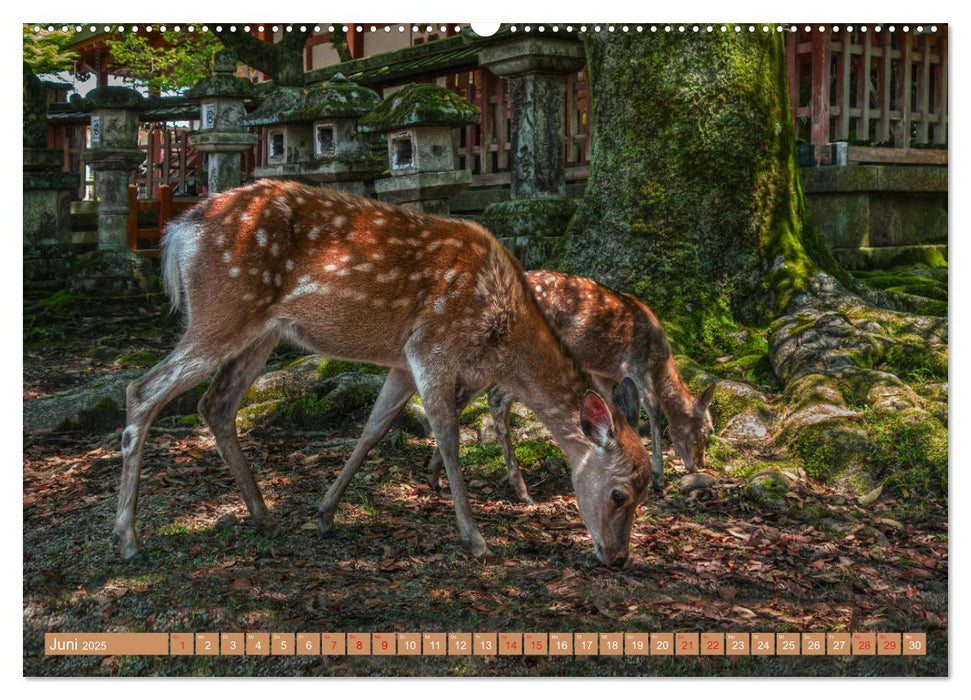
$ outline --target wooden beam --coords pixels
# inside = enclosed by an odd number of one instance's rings
[[[931,47],[931,35],[924,35],[919,37],[922,45],[921,62],[918,72],[917,89],[917,107],[921,114],[921,118],[917,125],[916,142],[919,146],[928,144],[930,103],[930,75],[931,63],[930,59]]]
[[[812,39],[814,47],[812,55],[811,124],[810,142],[814,145],[816,150],[817,162],[823,162],[823,151],[827,150],[827,145],[830,141],[830,73],[831,43],[827,33],[814,33]]]
[[[910,148],[911,117],[912,55],[912,48],[911,35],[903,32],[900,36],[902,40],[901,59],[899,66],[897,85],[897,110],[902,114],[894,130],[894,147],[899,148]]]
[[[872,89],[870,78],[872,44],[870,32],[863,32],[861,42],[862,53],[858,60],[857,79],[857,102],[860,113],[856,126],[856,138],[861,141],[868,141],[870,136],[869,122],[870,118],[870,96]]]
[[[947,87],[948,81],[948,39],[946,35],[939,39],[940,50],[939,58],[940,62],[935,83],[935,108],[939,119],[933,130],[933,140],[935,144],[944,144],[948,143],[947,134],[948,102],[948,91]]]
[[[880,111],[876,139],[880,143],[887,143],[890,139],[890,105],[891,95],[892,55],[891,45],[892,35],[888,32],[883,33],[883,47],[880,59],[879,70],[879,87]]]
[[[921,165],[948,165],[948,151],[936,149],[890,148],[849,145],[848,150],[848,162],[859,163],[877,163]]]
[[[840,60],[837,75],[837,98],[839,102],[840,111],[834,140],[848,140],[850,129],[850,90],[851,86],[850,75],[852,63],[851,41],[852,37],[850,33],[844,31],[842,35]]]

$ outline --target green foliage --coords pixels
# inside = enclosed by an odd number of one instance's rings
[[[65,47],[71,37],[70,33],[59,31],[35,33],[31,25],[25,24],[23,28],[23,60],[30,66],[34,73],[39,75],[50,74],[73,70],[75,61],[78,57],[77,53]]]
[[[886,479],[888,488],[909,490],[919,497],[927,493],[933,493],[947,497],[948,490],[948,438],[946,426],[927,414],[915,411],[870,412],[866,418],[871,436],[871,470],[876,479]]]
[[[140,350],[127,353],[117,358],[116,364],[123,367],[150,367],[159,363],[161,359],[155,352],[148,350]]]
[[[337,359],[327,358],[322,361],[318,369],[318,379],[322,380],[332,378],[348,372],[367,374],[382,375],[387,373],[388,369],[367,363],[355,362]]]
[[[128,79],[134,83],[147,86],[152,93],[183,92],[199,81],[212,75],[213,56],[223,45],[210,33],[193,33],[168,31],[161,34],[165,43],[154,45],[145,34],[125,33],[121,39],[106,41],[111,54],[126,68]]]

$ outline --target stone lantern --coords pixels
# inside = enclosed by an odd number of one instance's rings
[[[483,214],[483,220],[519,257],[527,268],[541,266],[548,258],[555,243],[563,233],[575,209],[575,204],[566,198],[564,117],[566,109],[566,75],[583,69],[585,58],[582,42],[569,38],[554,39],[533,36],[501,42],[485,47],[479,54],[479,65],[496,75],[508,80],[511,104],[510,181],[511,200],[490,205]]]
[[[91,112],[91,145],[83,157],[96,173],[95,193],[98,200],[98,250],[79,259],[74,283],[88,293],[122,296],[146,290],[149,267],[148,261],[131,251],[128,240],[128,186],[136,169],[145,161],[145,155],[138,147],[139,112],[145,99],[133,89],[117,86],[108,86],[92,90],[84,99],[72,100]]]
[[[241,175],[240,155],[258,142],[258,136],[250,133],[243,123],[245,114],[244,100],[254,97],[255,90],[252,82],[235,76],[236,54],[228,49],[215,54],[214,74],[193,87],[189,96],[200,100],[201,129],[191,137],[192,144],[201,152],[208,154],[208,192],[212,194],[225,191],[239,186]]]
[[[431,213],[447,214],[449,210],[448,199],[472,183],[469,171],[455,169],[456,155],[452,138],[452,128],[478,123],[478,110],[453,92],[436,84],[423,83],[408,85],[395,92],[361,120],[359,127],[362,131],[386,134],[391,177],[375,180],[375,189],[381,199]]]
[[[294,121],[298,119],[310,122],[312,127],[313,155],[302,171],[304,179],[361,195],[365,194],[364,182],[372,179],[386,167],[384,159],[371,154],[371,138],[357,129],[358,120],[377,106],[382,98],[372,90],[348,81],[339,73],[328,81],[307,91],[303,107],[288,113],[287,117]]]
[[[300,88],[283,86],[273,86],[262,96],[259,108],[245,117],[242,122],[248,126],[267,126],[267,155],[264,165],[254,168],[255,177],[287,180],[302,180],[302,167],[313,158],[314,138],[312,122],[302,119],[299,115],[306,102],[306,90]]]

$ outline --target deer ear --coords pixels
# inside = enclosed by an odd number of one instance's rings
[[[694,410],[697,416],[701,416],[708,408],[712,400],[715,388],[714,384],[707,387],[701,394],[696,397],[694,404]]]
[[[585,436],[598,446],[603,447],[613,438],[613,421],[609,408],[601,396],[593,391],[587,391],[582,404],[580,413],[581,427]]]
[[[613,400],[625,417],[629,425],[636,430],[638,425],[640,409],[639,400],[639,394],[635,383],[629,376],[624,378],[621,382],[617,384],[613,391]]]

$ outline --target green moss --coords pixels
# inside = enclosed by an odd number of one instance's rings
[[[869,448],[867,436],[857,422],[845,419],[836,419],[802,427],[798,432],[790,445],[792,452],[799,457],[806,472],[811,478],[830,483],[852,467],[859,467],[867,459]]]
[[[897,343],[888,348],[883,358],[883,369],[891,372],[906,380],[914,382],[921,382],[936,379],[946,379],[948,375],[948,359],[946,351],[928,347],[924,344]]]
[[[744,394],[729,388],[722,384],[718,384],[715,389],[710,408],[715,433],[719,433],[728,423],[734,417],[747,410],[753,410],[765,421],[770,421],[772,417],[772,412],[768,404],[757,397]]]
[[[106,398],[96,403],[92,408],[79,412],[76,422],[76,427],[82,430],[90,432],[102,432],[122,427],[126,412],[114,400]]]
[[[128,353],[121,356],[115,360],[115,364],[122,367],[149,367],[159,363],[161,359],[157,354],[149,350],[141,350]]]
[[[477,108],[464,100],[456,93],[434,83],[411,83],[396,91],[359,121],[361,132],[385,132],[410,126],[462,126],[477,123],[479,113]]]
[[[38,304],[43,307],[52,311],[64,311],[74,307],[79,300],[78,296],[70,294],[65,290],[61,289],[39,300]]]
[[[355,362],[343,360],[326,358],[319,365],[317,376],[321,380],[332,378],[348,372],[377,375],[382,375],[387,373],[389,369],[366,363]]]
[[[946,426],[927,413],[918,410],[870,412],[865,418],[871,438],[871,452],[868,469],[874,479],[885,480],[888,487],[899,490],[906,489],[918,497],[925,493],[932,492],[946,497],[948,492],[948,436]]]

